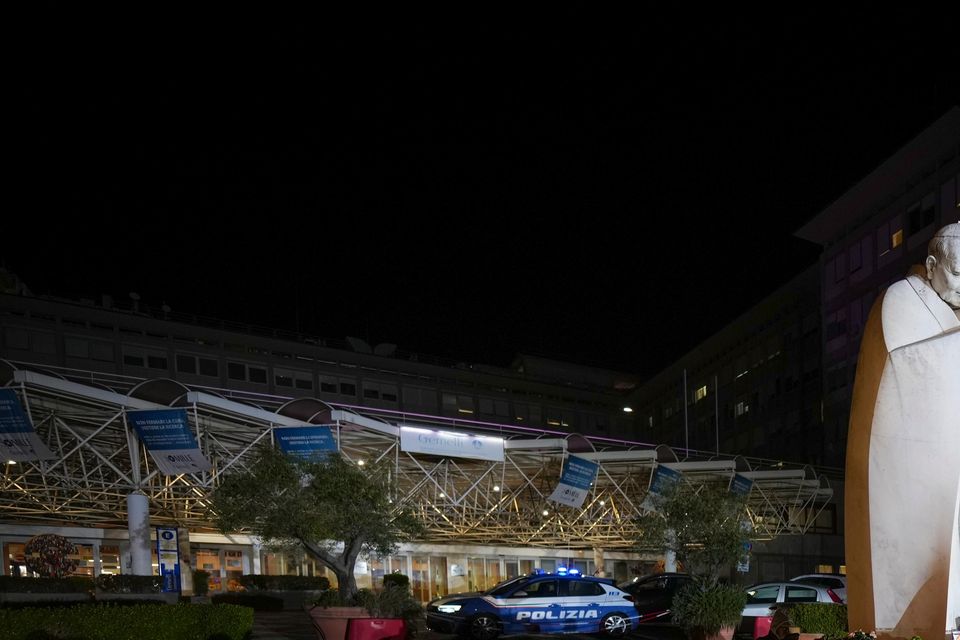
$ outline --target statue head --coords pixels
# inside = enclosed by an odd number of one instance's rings
[[[944,301],[951,307],[955,309],[960,309],[960,223],[953,223],[947,225],[938,231],[931,240],[928,247],[928,256],[925,262],[927,278],[930,282],[931,286]]]

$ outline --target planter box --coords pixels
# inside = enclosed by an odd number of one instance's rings
[[[347,627],[349,619],[368,619],[372,617],[361,607],[329,607],[314,606],[306,608],[317,634],[318,640],[345,640]]]

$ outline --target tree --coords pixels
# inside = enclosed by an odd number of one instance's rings
[[[361,554],[383,556],[394,552],[398,543],[422,533],[422,524],[411,512],[398,508],[390,501],[391,481],[388,469],[381,466],[362,467],[348,461],[338,454],[331,454],[324,460],[305,460],[286,455],[270,446],[260,448],[257,461],[246,471],[230,475],[213,494],[212,517],[223,532],[247,529],[267,542],[299,544],[309,554],[333,571],[337,577],[341,595],[352,596],[357,590],[354,574],[355,561]]]
[[[643,530],[642,547],[656,546],[675,553],[677,558],[695,579],[674,596],[671,606],[675,618],[691,638],[717,634],[724,628],[731,635],[739,620],[748,595],[739,587],[719,583],[720,570],[743,558],[749,537],[743,525],[745,513],[745,497],[731,492],[724,486],[712,485],[684,486],[680,482],[653,499],[654,508],[640,519]]]
[[[716,582],[722,568],[742,559],[749,536],[743,525],[745,513],[745,500],[743,496],[729,492],[726,486],[708,485],[693,487],[678,484],[653,499],[654,508],[641,519],[643,534],[641,544],[646,547],[654,546],[673,552],[689,573],[706,577]]]

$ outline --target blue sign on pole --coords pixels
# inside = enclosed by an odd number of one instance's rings
[[[569,506],[579,508],[583,503],[591,485],[595,481],[599,468],[599,464],[576,456],[569,456],[564,466],[558,486],[548,499],[552,501]]]
[[[127,412],[128,419],[135,429],[140,440],[150,453],[160,471],[167,475],[179,475],[185,473],[192,473],[209,470],[211,466],[210,462],[205,458],[196,443],[187,418],[186,409],[170,409],[168,410],[148,410]]]
[[[19,398],[13,389],[0,389],[0,460],[29,461],[56,458],[34,431],[31,421],[21,406]]]
[[[177,530],[172,528],[156,528],[159,573],[162,579],[162,592],[180,592],[180,583],[179,550]]]
[[[337,450],[337,445],[329,426],[303,426],[301,427],[274,427],[273,432],[277,446],[285,453],[289,455],[306,459],[315,458],[323,458],[330,452]]]

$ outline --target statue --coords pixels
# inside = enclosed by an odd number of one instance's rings
[[[849,629],[877,630],[879,637],[941,639],[960,626],[960,356],[960,222],[944,226],[930,241],[926,263],[889,287],[872,308],[862,339],[852,400],[846,462],[845,528]]]

